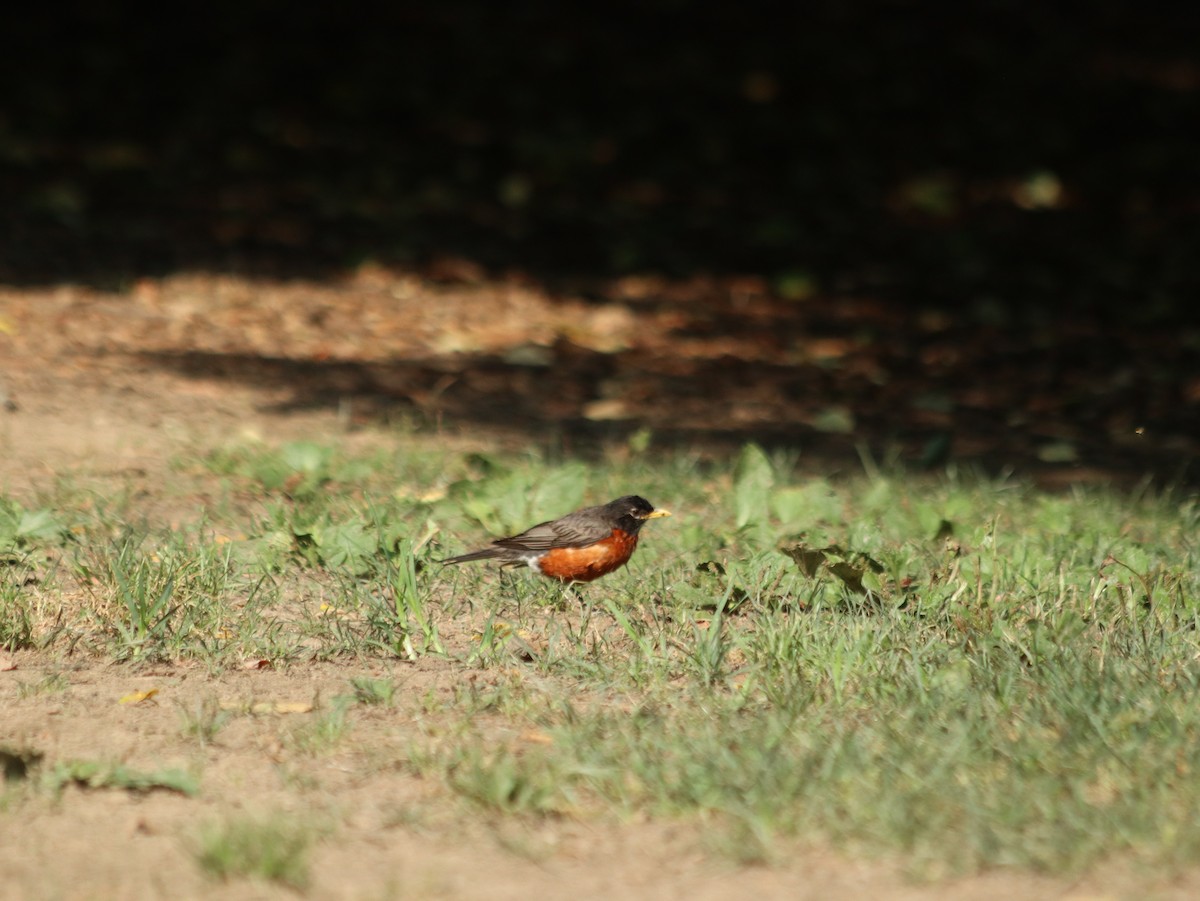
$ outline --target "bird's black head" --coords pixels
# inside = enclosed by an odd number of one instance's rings
[[[613,501],[606,505],[612,512],[614,517],[618,522],[618,526],[627,532],[636,533],[647,520],[671,516],[670,512],[665,510],[657,510],[645,499],[639,496],[633,495],[623,497]]]

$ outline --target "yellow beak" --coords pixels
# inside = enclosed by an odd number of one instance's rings
[[[652,511],[643,518],[647,520],[651,519],[669,517],[672,515],[670,511],[662,509]]]

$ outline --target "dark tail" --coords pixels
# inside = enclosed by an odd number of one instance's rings
[[[437,561],[444,565],[450,565],[486,559],[492,559],[503,555],[503,550],[495,547],[489,547],[466,554],[444,559]]]

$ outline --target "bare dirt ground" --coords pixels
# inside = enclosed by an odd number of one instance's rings
[[[1009,899],[1192,898],[1200,894],[1200,874],[1168,879],[1118,863],[1074,881],[1006,871],[915,883],[899,860],[869,860],[810,846],[785,848],[768,865],[742,866],[710,847],[702,823],[571,818],[516,822],[466,809],[443,788],[393,765],[408,741],[438,716],[429,698],[451,701],[453,686],[469,674],[450,660],[328,664],[214,674],[194,665],[135,668],[54,650],[7,654],[14,668],[0,673],[0,737],[6,746],[36,749],[47,763],[78,758],[117,760],[135,769],[199,768],[204,776],[199,796],[67,788],[59,798],[35,792],[0,806],[0,899],[275,898],[295,895],[292,889],[249,881],[215,882],[198,869],[192,853],[199,828],[235,813],[279,812],[315,823],[322,835],[313,851],[310,897],[345,899],[418,898],[782,898]],[[143,490],[148,518],[180,516],[182,502],[164,491],[173,454],[221,445],[249,432],[273,442],[302,437],[367,443],[388,441],[386,432],[355,426],[363,403],[337,404],[338,395],[402,394],[419,411],[474,430],[488,424],[464,415],[492,396],[517,396],[517,412],[532,418],[610,422],[628,416],[630,405],[670,412],[654,378],[667,363],[652,349],[679,310],[551,302],[522,285],[465,287],[425,303],[414,302],[420,286],[402,276],[366,272],[348,286],[297,284],[266,286],[202,276],[139,284],[118,296],[71,288],[0,295],[0,489],[27,498],[62,474],[102,492],[132,485]],[[372,708],[356,720],[350,740],[321,756],[297,752],[291,741],[309,716],[304,705],[345,692],[348,678],[361,675],[388,676],[399,686],[394,708]],[[531,402],[546,363],[561,356],[608,369],[593,375],[591,396],[563,391],[545,402],[572,408],[556,413]],[[259,706],[255,715],[237,717],[206,747],[180,733],[180,712],[208,699]],[[761,352],[762,343],[712,333],[675,358],[679,374]],[[763,414],[792,401],[766,383],[729,419]],[[58,673],[67,690],[22,697],[18,687]],[[121,705],[118,698],[153,688],[153,700]],[[685,404],[673,413],[678,428],[696,427]],[[824,353],[852,353],[842,344],[826,344]]]

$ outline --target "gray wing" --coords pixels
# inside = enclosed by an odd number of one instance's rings
[[[518,535],[492,542],[494,546],[511,550],[540,552],[554,548],[586,546],[609,536],[613,530],[595,517],[593,508],[587,508],[568,515],[558,520],[538,524]]]

